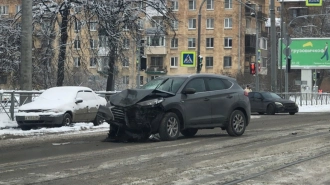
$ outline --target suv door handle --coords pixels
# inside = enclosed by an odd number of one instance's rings
[[[233,96],[232,95],[228,95],[227,98],[231,99]]]
[[[209,101],[209,98],[204,98],[204,101]]]

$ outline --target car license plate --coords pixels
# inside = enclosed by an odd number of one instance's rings
[[[40,117],[38,116],[25,116],[25,120],[39,120]]]

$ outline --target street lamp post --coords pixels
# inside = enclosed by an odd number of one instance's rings
[[[255,63],[256,69],[255,78],[256,76],[255,81],[255,87],[256,85],[255,90],[258,91],[259,91],[259,60],[258,62],[259,55],[258,57],[259,51],[259,43],[258,39],[259,41],[258,35],[259,31],[258,22],[257,16],[258,12],[256,10],[255,12],[256,28],[256,38],[255,55]],[[261,53],[260,54],[261,56]]]
[[[197,43],[198,41],[197,46],[197,56],[198,60],[197,65],[197,73],[200,73],[202,66],[202,57],[200,55],[200,47],[201,31],[201,9],[206,0],[203,0],[199,8],[198,19],[198,37],[197,41],[198,39]]]

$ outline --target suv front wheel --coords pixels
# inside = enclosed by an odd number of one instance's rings
[[[176,140],[178,137],[180,133],[180,122],[178,117],[175,113],[171,112],[167,112],[169,113],[166,113],[161,122],[159,130],[160,139],[163,141],[167,141]]]
[[[234,110],[231,115],[229,121],[229,123],[226,129],[227,133],[231,136],[241,136],[244,132],[246,128],[246,118],[242,111],[238,110]]]

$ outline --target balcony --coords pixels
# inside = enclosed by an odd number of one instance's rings
[[[148,55],[165,55],[167,54],[167,50],[165,46],[147,46],[145,49],[145,54]]]
[[[166,74],[167,72],[167,67],[161,66],[151,66],[147,68],[145,72],[148,74]]]

